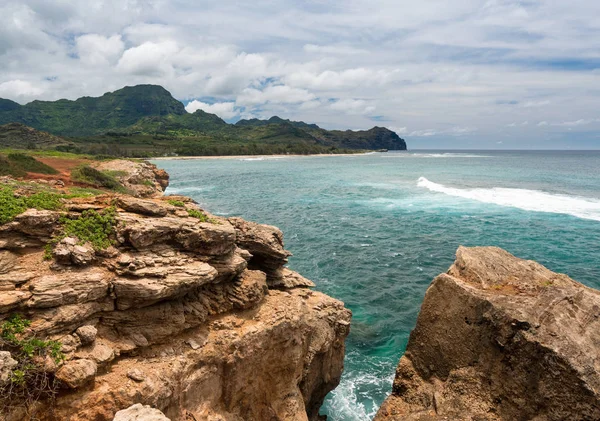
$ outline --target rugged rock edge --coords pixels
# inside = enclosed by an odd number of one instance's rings
[[[308,288],[315,284],[285,267],[290,253],[283,248],[283,235],[279,229],[234,218],[227,219],[209,214],[186,196],[161,196],[152,192],[138,192],[146,198],[109,194],[102,196],[65,200],[63,211],[28,210],[0,228],[0,322],[16,312],[31,320],[30,334],[60,341],[67,360],[58,366],[47,360],[47,369],[63,386],[54,402],[40,401],[28,412],[16,406],[3,416],[8,420],[112,420],[116,413],[138,403],[156,408],[172,420],[316,420],[325,395],[338,385],[343,368],[344,341],[349,332],[350,311],[339,301]],[[55,245],[51,261],[44,260],[44,247],[54,238],[61,215],[77,218],[88,209],[100,210],[116,206],[114,245],[101,251],[68,236]],[[148,186],[164,189],[169,176],[144,164],[124,161],[108,167],[129,172],[136,186],[144,173],[154,174]],[[3,381],[12,359],[3,353],[1,370]],[[200,212],[205,218],[190,217],[190,211]]]
[[[406,352],[398,364],[392,392],[380,409],[374,421],[474,420],[481,421],[536,420],[600,420],[600,292],[589,288],[561,274],[557,274],[534,262],[518,259],[502,249],[491,247],[459,247],[455,262],[447,273],[437,276],[428,289],[414,330],[411,334]]]

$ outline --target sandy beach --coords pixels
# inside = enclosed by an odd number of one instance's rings
[[[295,157],[327,157],[348,156],[367,155],[379,152],[363,152],[365,153],[341,154],[302,154],[270,155],[238,155],[222,156],[224,155],[216,156],[185,156],[163,157],[159,157],[147,158],[150,160],[185,160],[208,159],[277,159]]]

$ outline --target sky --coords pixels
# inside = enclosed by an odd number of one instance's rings
[[[528,149],[600,149],[600,0],[429,0],[419,1],[389,0],[212,0],[0,0],[0,96],[24,104],[35,99],[51,100],[95,96],[127,86],[146,83],[163,85],[191,111],[202,109],[233,123],[241,118],[267,118],[274,115],[318,124],[327,129],[365,129],[381,125],[396,131],[413,148]]]

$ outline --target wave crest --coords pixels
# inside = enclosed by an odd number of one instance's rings
[[[445,186],[431,181],[424,177],[418,179],[417,185],[431,191],[445,194],[451,196],[474,200],[481,202],[522,209],[522,210],[553,213],[566,214],[585,219],[600,221],[600,200],[591,198],[554,194],[536,190],[497,187],[491,188],[482,188],[464,189]]]

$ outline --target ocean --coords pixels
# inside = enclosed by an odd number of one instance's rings
[[[317,289],[343,301],[354,313],[348,340],[344,375],[338,388],[329,395],[322,410],[333,421],[364,421],[372,419],[383,399],[390,393],[395,367],[404,350],[425,292],[434,277],[449,268],[458,246],[492,245],[501,247],[520,257],[534,260],[589,286],[600,288],[600,151],[431,151],[427,150],[344,156],[238,158],[197,160],[162,160],[154,162],[171,174],[171,182],[166,194],[184,194],[192,197],[210,212],[225,216],[235,216],[280,227],[284,231],[286,248],[293,253],[289,266],[317,283]]]

